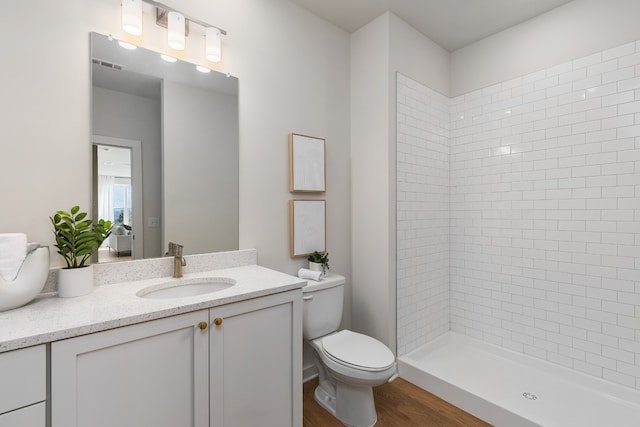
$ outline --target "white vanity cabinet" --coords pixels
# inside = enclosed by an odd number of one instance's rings
[[[290,291],[156,320],[55,342],[51,346],[51,383],[52,427],[111,427],[115,426],[194,427],[270,427],[302,426],[301,379],[301,292]]]
[[[209,320],[206,310],[166,318],[55,342],[51,346],[51,385],[52,427],[86,427],[143,426],[166,427],[187,426],[208,427],[208,329],[199,329],[198,324]]]
[[[45,345],[31,347],[12,351],[0,354],[0,427],[46,427],[46,350]]]
[[[210,413],[211,427],[302,427],[302,321],[301,292],[297,290],[210,309],[210,391]]]

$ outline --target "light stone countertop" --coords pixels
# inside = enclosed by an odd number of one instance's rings
[[[74,298],[58,298],[55,294],[41,295],[32,302],[23,307],[0,313],[0,353],[7,351],[147,321],[227,304],[300,288],[306,284],[305,280],[256,265],[238,267],[186,274],[180,279],[164,277],[97,286],[91,294]],[[161,284],[172,281],[207,277],[229,278],[235,280],[236,284],[226,289],[203,295],[168,299],[149,299],[136,296],[137,292],[147,287]]]

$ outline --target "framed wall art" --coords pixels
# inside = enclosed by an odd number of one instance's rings
[[[289,200],[290,218],[290,251],[291,257],[297,257],[306,256],[315,251],[324,252],[326,249],[326,202],[323,200],[312,201],[304,200]]]
[[[289,136],[289,155],[290,177],[290,192],[325,192],[325,139],[291,133]]]

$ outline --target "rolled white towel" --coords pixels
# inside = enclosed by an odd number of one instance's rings
[[[303,268],[300,268],[298,272],[298,277],[302,279],[310,279],[316,281],[320,281],[322,278],[322,272],[320,271],[315,271]]]
[[[0,233],[0,274],[5,281],[13,281],[16,277],[23,262],[27,254],[27,238],[26,234],[20,233]]]

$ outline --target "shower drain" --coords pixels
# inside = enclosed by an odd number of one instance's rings
[[[528,392],[523,392],[522,395],[526,399],[534,401],[538,399],[538,398],[534,393]]]

